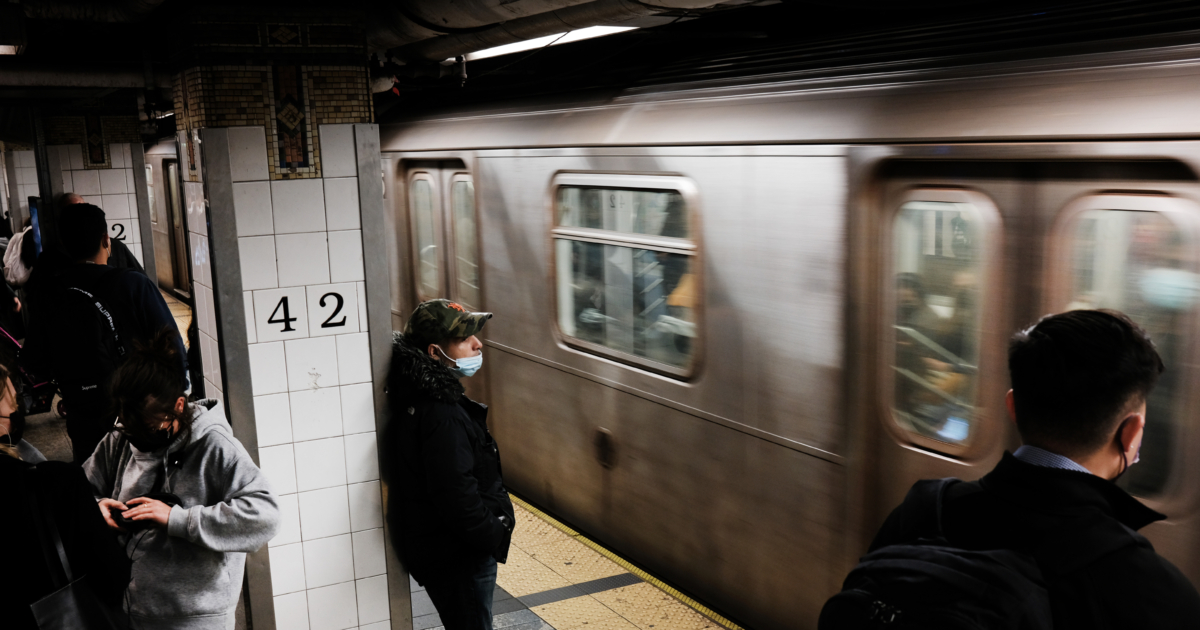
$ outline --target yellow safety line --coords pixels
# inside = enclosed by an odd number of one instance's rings
[[[687,596],[602,546],[574,530],[525,501],[510,492],[510,497],[514,502],[564,533],[570,536],[624,568],[638,577],[670,595],[692,609],[724,627],[730,630],[744,630],[743,628]]]

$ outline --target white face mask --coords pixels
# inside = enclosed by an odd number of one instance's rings
[[[451,369],[460,377],[471,377],[481,368],[483,361],[482,353],[481,352],[475,356],[461,359],[451,359],[439,346],[438,349],[446,359],[455,362],[455,367]]]

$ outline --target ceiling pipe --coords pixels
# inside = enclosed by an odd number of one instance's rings
[[[374,14],[385,18],[373,21],[368,34],[368,43],[372,50],[385,50],[448,34],[461,34],[480,31],[510,20],[525,18],[574,5],[585,4],[594,0],[459,0],[455,2],[424,2],[420,0],[376,1]]]
[[[600,25],[609,25],[670,11],[705,8],[721,4],[721,0],[598,0],[584,4],[580,4],[510,21],[476,31],[442,35],[387,50],[388,56],[407,61],[425,60],[438,61],[467,53],[553,34]]]
[[[21,4],[27,18],[74,21],[111,22],[127,22],[140,20],[160,6],[164,0],[120,0],[105,2],[89,2],[78,0],[23,0]]]

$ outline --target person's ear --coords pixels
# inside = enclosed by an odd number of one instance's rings
[[[438,346],[435,344],[429,344],[427,347],[427,352],[430,357],[435,359],[435,360],[439,359],[437,350]]]
[[[1012,422],[1016,423],[1015,401],[1013,391],[1011,388],[1005,395],[1005,404],[1009,417]]]
[[[1118,447],[1126,454],[1127,459],[1131,462],[1136,458],[1137,452],[1140,448],[1145,425],[1145,415],[1141,413],[1131,413],[1123,419],[1117,434]]]
[[[181,396],[177,400],[174,407],[174,411],[178,414],[182,414],[185,408],[186,404],[186,398]]]
[[[111,240],[108,234],[105,234],[102,241],[102,249],[111,249]]]

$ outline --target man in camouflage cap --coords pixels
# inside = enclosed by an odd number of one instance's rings
[[[506,561],[515,515],[501,476],[498,447],[486,425],[487,407],[468,399],[459,380],[474,375],[482,365],[482,344],[476,336],[492,314],[469,312],[457,303],[442,299],[421,303],[409,318],[402,335],[394,336],[389,385],[390,420],[384,434],[385,476],[389,483],[388,516],[393,543],[410,574],[423,586],[437,609],[446,630],[491,630],[491,605],[498,563]]]

